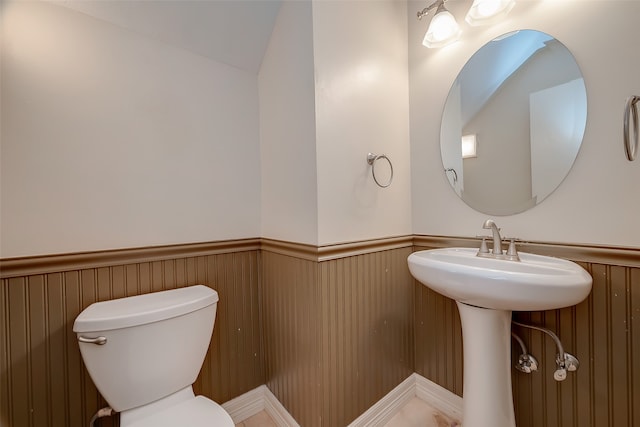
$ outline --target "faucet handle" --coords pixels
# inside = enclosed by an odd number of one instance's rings
[[[489,254],[489,250],[487,246],[486,240],[487,238],[491,238],[491,236],[487,236],[477,235],[476,238],[480,238],[482,239],[480,247],[478,251],[478,254]]]
[[[516,238],[509,238],[506,240],[509,240],[509,245],[506,254],[507,257],[510,257],[517,260],[519,258],[516,247],[516,241],[520,240]]]

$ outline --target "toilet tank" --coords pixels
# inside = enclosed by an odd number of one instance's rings
[[[217,292],[205,286],[197,285],[182,288],[94,303],[81,312],[74,322],[73,330],[77,335],[84,363],[96,387],[112,408],[119,412],[141,406],[162,398],[193,384],[200,370],[209,345],[214,325],[218,296]],[[81,341],[96,339],[100,341],[102,336],[105,340],[104,345]]]

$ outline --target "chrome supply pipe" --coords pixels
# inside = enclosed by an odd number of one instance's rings
[[[512,331],[511,336],[519,343],[522,352],[519,357],[515,368],[520,371],[525,373],[529,373],[537,371],[538,363],[536,359],[531,355],[529,354],[524,342],[519,336]]]
[[[95,426],[95,422],[100,418],[111,416],[117,413],[116,411],[111,408],[112,407],[107,406],[107,407],[102,408],[95,413],[91,419],[89,425],[89,427],[93,427]]]
[[[513,324],[523,327],[538,330],[550,336],[555,342],[558,352],[556,359],[557,370],[554,373],[554,379],[557,381],[562,381],[566,379],[567,371],[576,371],[579,366],[579,362],[577,358],[569,353],[565,352],[561,342],[557,335],[553,331],[539,326],[529,325],[512,320]]]

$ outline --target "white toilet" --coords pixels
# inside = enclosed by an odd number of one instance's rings
[[[217,292],[205,286],[198,285],[188,287],[95,303],[86,308],[75,320],[73,328],[77,335],[82,356],[86,367],[95,385],[112,409],[120,413],[120,426],[125,427],[234,427],[233,421],[220,405],[203,396],[195,396],[192,387],[200,370],[208,348],[214,326],[218,297]]]

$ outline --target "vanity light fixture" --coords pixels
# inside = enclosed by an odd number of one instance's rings
[[[463,135],[461,140],[462,154],[462,158],[472,158],[477,157],[477,153],[476,149],[477,149],[476,134]]]
[[[465,18],[466,22],[473,26],[486,25],[492,24],[497,22],[506,16],[514,6],[516,0],[474,0],[472,5]]]
[[[437,0],[417,13],[419,21],[432,10],[436,9],[435,15],[431,21],[423,41],[423,45],[429,48],[437,48],[445,46],[458,40],[461,33],[461,30],[453,15],[447,10],[444,4],[448,0]],[[466,22],[472,26],[487,25],[495,23],[502,19],[508,14],[515,4],[515,0],[474,0],[465,18]]]
[[[423,41],[423,45],[429,48],[436,48],[445,46],[458,40],[461,30],[453,15],[448,11],[444,5],[445,0],[438,0],[417,13],[418,20],[420,19],[433,9],[437,9],[435,15],[431,21]]]

